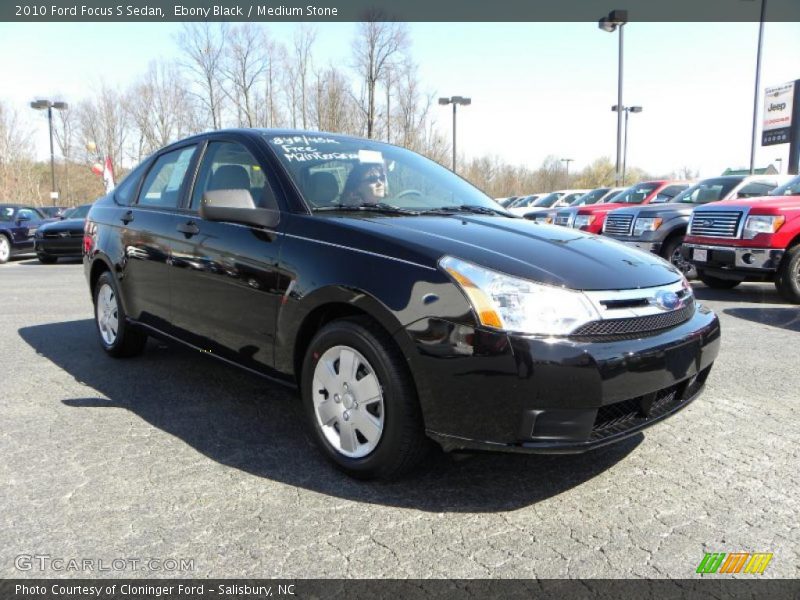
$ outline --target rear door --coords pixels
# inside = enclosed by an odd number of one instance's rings
[[[20,207],[14,216],[14,226],[12,229],[12,235],[14,238],[14,244],[17,249],[24,250],[33,250],[33,237],[36,231],[46,217],[33,207]]]
[[[124,276],[122,286],[126,309],[132,318],[166,331],[171,329],[170,300],[170,241],[180,221],[179,208],[182,203],[196,160],[198,144],[194,143],[165,151],[153,161],[141,185],[135,202],[122,216],[121,220],[123,225],[121,233],[124,255]]]

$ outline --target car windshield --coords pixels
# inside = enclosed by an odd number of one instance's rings
[[[12,221],[16,211],[16,207],[10,207],[6,206],[4,207],[0,207],[0,221]]]
[[[791,180],[785,184],[778,187],[769,192],[769,195],[784,196],[800,196],[800,175]]]
[[[647,183],[640,183],[625,189],[612,199],[612,202],[616,203],[635,204],[641,204],[655,190],[660,186],[656,183],[649,182]]]
[[[484,211],[488,214],[508,214],[495,201],[460,177],[438,164],[413,152],[384,143],[329,134],[301,134],[279,135],[264,131],[265,139],[288,173],[312,210],[393,210],[423,212],[442,209],[455,210]]]
[[[685,190],[676,196],[672,201],[676,203],[701,204],[717,201],[722,199],[737,185],[742,182],[742,178],[715,178],[701,181]]]
[[[582,195],[574,199],[569,205],[572,206],[580,206],[594,204],[598,202],[609,190],[609,188],[598,188]]]
[[[532,202],[533,202],[540,196],[534,195],[530,195],[528,196],[524,196],[518,199],[511,205],[507,206],[507,208],[518,208],[530,206]]]
[[[537,207],[551,207],[557,200],[563,196],[563,193],[553,192],[540,197],[530,206]]]

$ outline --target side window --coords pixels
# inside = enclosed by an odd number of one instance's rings
[[[203,193],[207,191],[221,190],[244,189],[249,191],[257,208],[278,209],[277,203],[260,164],[244,146],[238,143],[217,141],[209,143],[200,168],[193,192],[190,209],[199,210]]]
[[[736,196],[739,198],[746,198],[767,195],[769,191],[773,189],[775,186],[768,183],[760,182],[751,182],[740,189]]]
[[[17,219],[40,220],[44,218],[36,211],[32,209],[24,208],[20,208],[16,216]]]
[[[656,203],[664,203],[668,202],[678,194],[688,188],[688,185],[674,185],[672,186],[668,186],[659,192],[656,198],[653,202]]]
[[[173,208],[178,206],[181,187],[197,146],[191,146],[173,151],[163,155],[158,158],[145,179],[138,198],[138,205],[143,206],[165,207]]]
[[[114,197],[117,203],[126,206],[133,204],[137,187],[144,170],[145,164],[142,164],[132,171],[119,183],[114,190]]]

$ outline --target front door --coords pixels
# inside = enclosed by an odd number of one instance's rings
[[[277,269],[281,240],[280,225],[274,230],[232,223],[207,221],[199,217],[200,202],[205,191],[229,189],[246,189],[258,207],[278,209],[278,205],[263,166],[243,144],[235,141],[218,140],[209,143],[202,159],[190,201],[179,225],[173,233],[172,248],[172,299],[174,322],[183,338],[203,350],[260,370],[274,365],[274,339],[277,310],[288,281]]]

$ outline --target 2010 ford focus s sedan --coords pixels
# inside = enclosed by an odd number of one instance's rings
[[[111,357],[131,356],[142,351],[148,334],[174,339],[202,352],[299,388],[309,425],[320,448],[339,467],[356,477],[396,477],[419,463],[433,440],[446,450],[487,449],[528,452],[580,452],[625,438],[677,412],[699,394],[719,350],[720,330],[717,316],[696,302],[682,274],[662,259],[589,234],[512,217],[487,196],[445,168],[410,151],[374,141],[323,133],[262,130],[229,130],[199,135],[165,147],[135,168],[115,190],[93,204],[84,231],[84,265],[94,304],[100,344]]]

